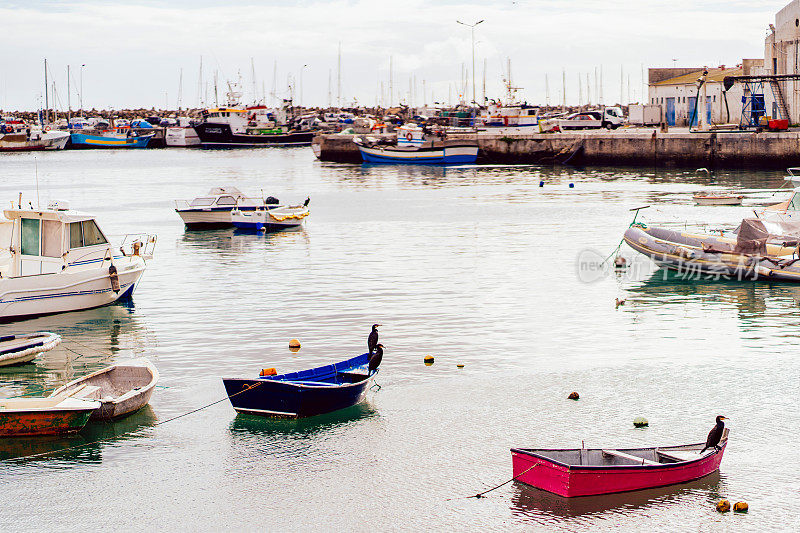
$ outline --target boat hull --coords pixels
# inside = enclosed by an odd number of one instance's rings
[[[357,383],[339,386],[307,386],[286,382],[257,379],[222,379],[234,410],[241,413],[272,417],[299,418],[313,416],[351,407],[363,401],[371,381],[371,377]]]
[[[29,138],[24,134],[10,134],[0,135],[0,152],[7,151],[31,151],[54,150],[64,149],[70,138],[69,134],[65,132],[52,131],[45,133],[38,138]]]
[[[79,395],[81,399],[94,400],[100,402],[100,407],[91,414],[91,420],[115,420],[123,418],[137,412],[149,403],[151,397],[159,377],[158,372],[149,360],[143,358],[134,361],[119,363],[70,382],[54,391],[50,396],[55,397],[66,394],[73,390],[78,394],[82,392],[80,388],[83,384],[98,387],[87,395]]]
[[[145,269],[144,260],[137,256],[123,258],[115,258],[119,278],[120,290],[116,293],[112,288],[106,264],[98,262],[98,268],[76,270],[72,272],[67,269],[59,273],[0,279],[0,321],[11,321],[33,316],[45,315],[92,308],[111,304],[132,294]]]
[[[514,478],[518,481],[564,497],[580,497],[633,491],[679,484],[701,478],[718,470],[724,453],[726,442],[719,449],[696,460],[671,464],[637,465],[608,467],[598,466],[576,466],[555,462],[519,449],[512,449],[512,461]]]
[[[392,147],[369,147],[358,144],[358,147],[364,162],[372,163],[395,164],[436,165],[461,164],[470,164],[476,161],[479,148],[474,145],[456,145],[437,148],[403,149]]]
[[[733,206],[742,205],[743,196],[724,197],[702,196],[694,196],[693,198],[696,205],[705,206]]]
[[[39,353],[51,350],[61,342],[61,336],[51,333],[44,332],[42,333],[19,336],[9,336],[0,338],[0,367],[24,364],[33,361]]]
[[[70,137],[71,147],[76,149],[97,148],[123,148],[127,149],[138,148],[142,149],[147,147],[152,135],[133,137],[92,135],[81,133],[72,133]]]
[[[188,229],[220,229],[233,227],[233,223],[231,217],[231,212],[235,207],[225,207],[199,208],[176,209],[176,211],[181,218]],[[249,207],[239,206],[240,210],[249,212],[255,210],[254,206]]]
[[[634,250],[647,256],[659,266],[684,273],[714,276],[718,279],[724,276],[729,279],[746,280],[771,280],[800,282],[800,261],[790,260],[781,260],[776,263],[776,256],[790,256],[796,248],[767,245],[772,260],[753,255],[730,253],[715,253],[703,250],[703,245],[722,249],[735,245],[735,240],[709,235],[698,235],[660,228],[635,225],[625,231],[623,240]]]
[[[90,402],[76,402],[86,406],[67,408],[37,409],[26,409],[0,410],[0,437],[40,436],[57,435],[79,431],[86,425],[93,411],[97,408],[97,404]]]
[[[315,132],[301,132],[274,134],[245,134],[233,133],[229,125],[223,124],[204,123],[194,127],[203,148],[230,148],[243,147],[247,148],[271,146],[310,146]]]
[[[165,143],[167,147],[183,147],[200,146],[200,139],[193,127],[171,127],[166,129],[165,138]]]
[[[268,210],[261,209],[248,212],[244,211],[232,213],[231,218],[234,227],[240,230],[246,231],[271,232],[298,227],[302,225],[309,212],[308,208],[284,208],[279,207]]]

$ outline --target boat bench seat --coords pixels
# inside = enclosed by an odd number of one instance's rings
[[[605,449],[601,451],[603,454],[610,455],[634,461],[640,464],[651,465],[658,465],[661,464],[650,460],[635,456],[616,450],[605,450]]]
[[[697,459],[701,457],[700,455],[694,452],[688,451],[673,451],[665,452],[657,449],[657,454],[660,456],[674,461],[681,462],[689,461]]]
[[[68,395],[74,398],[87,399],[100,399],[102,392],[102,388],[97,386],[91,385],[87,385],[75,390],[74,393]]]

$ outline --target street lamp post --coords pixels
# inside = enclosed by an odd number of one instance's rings
[[[83,70],[85,66],[85,64],[81,64],[80,73],[80,116],[83,117]]]
[[[299,104],[302,108],[303,102],[303,73],[304,69],[308,67],[308,64],[304,64],[301,69],[300,78],[300,93]]]
[[[485,21],[483,19],[478,21],[473,24],[467,24],[457,20],[457,23],[471,28],[472,50],[472,90],[473,103],[477,103],[476,100],[475,70],[475,35],[474,31],[476,26]]]

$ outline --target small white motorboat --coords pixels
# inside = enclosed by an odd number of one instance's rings
[[[200,146],[200,139],[193,127],[166,127],[165,138],[165,143],[167,147],[181,147]]]
[[[91,419],[112,420],[131,415],[149,403],[155,386],[159,378],[159,372],[146,357],[130,361],[121,362],[74,380],[55,390],[49,397],[70,397],[85,400],[94,400],[100,402],[100,408],[92,413]]]
[[[692,196],[696,204],[696,205],[707,206],[732,206],[741,205],[744,197],[740,195],[724,194],[715,194],[697,193]]]
[[[17,207],[3,211],[7,220],[0,222],[0,321],[85,309],[107,305],[132,294],[146,267],[146,260],[151,258],[157,237],[144,234],[123,236],[120,248],[113,246],[99,227],[94,216],[70,210],[66,202],[53,202],[45,209],[23,209],[19,201]]]
[[[251,211],[272,201],[277,204],[277,200],[271,198],[265,199],[245,196],[242,192],[235,187],[213,187],[206,196],[195,198],[191,201],[175,200],[176,211],[179,215],[188,229],[201,229],[228,228],[232,226],[231,211],[235,208],[245,211]]]
[[[61,337],[56,334],[48,332],[38,332],[36,333],[21,335],[12,335],[0,336],[0,367],[22,364],[30,362],[40,353],[51,350],[61,342]]]
[[[251,211],[245,211],[236,209],[231,212],[231,219],[235,228],[242,230],[247,230],[263,232],[272,232],[301,226],[310,212],[307,205],[289,206],[261,206]]]

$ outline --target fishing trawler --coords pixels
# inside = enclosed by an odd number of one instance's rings
[[[0,321],[85,309],[107,305],[132,294],[146,267],[146,260],[151,258],[157,237],[144,234],[124,236],[120,246],[113,246],[98,225],[94,216],[70,210],[68,204],[62,201],[51,202],[46,208],[23,208],[21,198],[16,207],[4,210],[5,220],[0,220]]]

